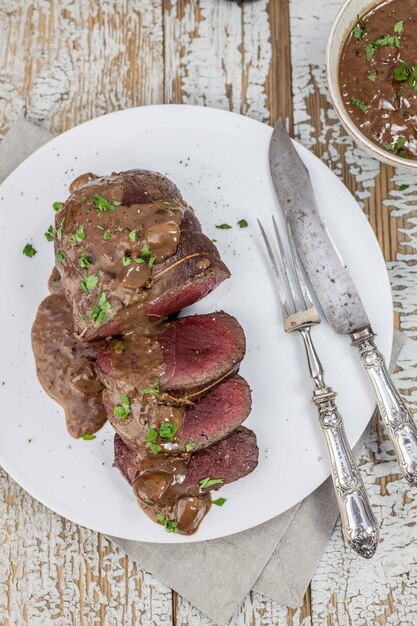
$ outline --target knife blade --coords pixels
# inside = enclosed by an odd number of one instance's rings
[[[308,171],[296,150],[282,120],[278,119],[273,132],[269,148],[269,159],[271,178],[281,208],[290,227],[299,256],[329,324],[337,333],[350,336],[352,344],[358,348],[362,364],[370,379],[381,415],[394,448],[403,474],[410,483],[417,484],[417,428],[390,376],[383,357],[377,348],[373,331],[359,294],[347,267],[343,262],[320,215]]]

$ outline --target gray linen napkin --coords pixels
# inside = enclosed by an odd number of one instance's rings
[[[338,511],[330,478],[313,493],[293,508],[268,522],[247,531],[221,539],[190,544],[154,544],[130,541],[114,537],[109,539],[120,547],[144,569],[186,598],[215,622],[224,624],[239,607],[246,594],[252,589],[292,608],[300,606],[319,559],[328,541],[338,516]],[[23,160],[54,136],[46,130],[23,119],[14,122],[0,146],[0,182]],[[390,368],[395,366],[405,338],[396,331]],[[360,451],[366,432],[354,450]]]

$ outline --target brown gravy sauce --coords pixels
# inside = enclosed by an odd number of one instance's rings
[[[345,106],[352,120],[365,136],[384,149],[406,159],[417,159],[417,4],[415,0],[386,0],[365,13],[352,28],[351,32],[344,45],[340,59],[339,80],[341,91]]]
[[[159,390],[159,380],[164,370],[164,361],[158,339],[164,322],[150,323],[145,312],[148,297],[151,272],[148,262],[135,263],[134,259],[143,257],[143,246],[148,245],[156,265],[176,253],[184,207],[178,202],[161,201],[144,204],[122,205],[123,189],[117,177],[100,177],[87,173],[74,180],[70,187],[72,194],[64,204],[65,220],[57,213],[56,230],[60,230],[60,236],[55,238],[56,254],[65,249],[65,258],[57,261],[60,269],[65,266],[65,296],[62,289],[60,272],[55,268],[48,283],[52,294],[41,303],[32,330],[32,341],[39,379],[46,391],[64,407],[69,433],[75,437],[96,431],[106,422],[106,410],[112,424],[136,454],[138,473],[132,488],[141,507],[154,520],[163,524],[168,532],[194,533],[212,504],[210,494],[202,492],[199,486],[186,483],[186,468],[189,454],[177,452],[176,438],[182,430],[185,408],[165,401]],[[128,306],[134,303],[134,327],[130,334],[106,341],[113,351],[113,364],[117,371],[118,389],[104,389],[105,377],[99,378],[95,364],[98,352],[106,345],[105,341],[85,343],[77,332],[97,301],[97,293],[107,292],[112,307],[128,320],[132,313]],[[123,360],[123,346],[126,341],[134,346],[136,389],[129,382],[129,364]],[[98,211],[91,200],[96,193],[116,205],[113,211]],[[97,286],[80,296],[80,281],[93,274],[98,277]],[[162,436],[161,426],[168,423],[176,429],[169,439]],[[82,240],[69,246],[69,239],[82,224]],[[152,448],[146,440],[150,429],[158,432]],[[88,258],[88,268],[80,266],[80,256]],[[117,408],[123,410],[123,400],[126,414],[117,415]],[[141,394],[140,389],[149,389],[155,392]],[[110,237],[103,239],[103,233],[109,233]],[[72,311],[68,301],[75,303]]]
[[[35,357],[38,377],[46,392],[64,408],[67,426],[70,435],[78,439],[84,434],[92,434],[99,430],[107,420],[101,397],[103,386],[97,375],[95,363],[98,352],[103,347],[103,342],[86,344],[79,341],[74,337],[73,320],[70,306],[62,292],[49,295],[40,305],[32,329],[32,346]]]

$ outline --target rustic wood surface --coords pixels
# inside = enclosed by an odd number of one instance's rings
[[[323,159],[346,183],[366,211],[387,260],[396,303],[396,323],[410,338],[402,355],[396,381],[416,409],[417,339],[416,295],[417,176],[380,165],[357,148],[340,127],[327,96],[323,63],[326,37],[341,0],[261,0],[238,2],[215,0],[0,0],[0,134],[4,134],[12,120],[22,115],[58,132],[101,114],[126,107],[163,102],[181,102],[227,108],[269,123],[279,114],[287,118],[300,141]],[[188,602],[143,571],[99,534],[79,527],[45,509],[2,472],[0,476],[0,622],[5,626],[175,625],[208,626],[211,622]],[[294,611],[252,592],[231,620],[232,625],[342,626],[379,624],[410,626],[417,621],[416,489],[408,487],[398,474],[390,445],[378,423],[369,437],[361,459],[362,471],[378,518],[383,520],[378,555],[367,563],[344,551],[338,526],[315,573],[302,608]]]

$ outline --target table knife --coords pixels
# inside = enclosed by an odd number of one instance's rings
[[[371,381],[381,415],[395,451],[403,475],[410,483],[417,484],[417,429],[413,419],[392,380],[382,355],[376,346],[374,333],[359,294],[346,266],[342,261],[322,220],[316,202],[308,171],[296,150],[282,120],[278,119],[274,129],[269,148],[269,160],[272,182],[282,210],[290,226],[297,249],[307,275],[329,323],[336,333],[350,336],[352,345],[358,348],[361,362]]]

